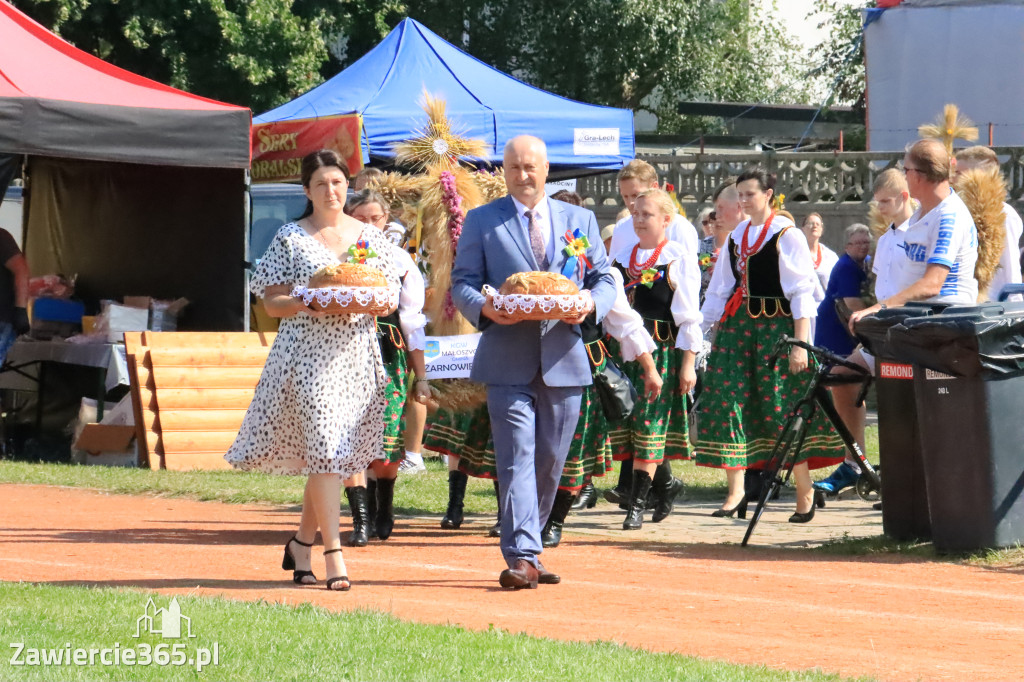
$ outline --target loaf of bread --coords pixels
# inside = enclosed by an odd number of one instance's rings
[[[342,263],[337,265],[327,266],[317,271],[311,278],[308,284],[309,288],[352,287],[387,287],[387,280],[380,271],[367,265],[355,263]]]
[[[579,289],[574,283],[561,274],[542,271],[517,273],[507,278],[498,292],[503,295],[514,294],[545,295],[579,295]]]

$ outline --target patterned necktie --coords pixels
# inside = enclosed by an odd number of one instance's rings
[[[548,270],[549,263],[546,252],[546,248],[541,234],[540,227],[537,222],[535,212],[527,209],[524,213],[528,221],[528,226],[531,248],[540,269],[541,270]]]

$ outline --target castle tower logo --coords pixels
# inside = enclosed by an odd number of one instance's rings
[[[192,633],[191,621],[189,617],[182,615],[180,607],[175,596],[167,608],[157,608],[152,598],[147,601],[144,614],[137,619],[137,628],[133,638],[139,638],[144,631],[153,634],[159,634],[163,639],[193,638],[197,635]],[[182,634],[183,623],[185,627],[185,635]]]

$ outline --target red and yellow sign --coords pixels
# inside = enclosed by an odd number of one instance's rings
[[[334,149],[345,161],[353,174],[363,167],[360,148],[361,128],[361,117],[355,113],[342,115],[274,122],[254,125],[251,134],[252,182],[283,182],[299,180],[301,175],[301,161],[304,156],[319,149]]]

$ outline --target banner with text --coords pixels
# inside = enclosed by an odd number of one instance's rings
[[[304,156],[314,151],[325,148],[338,152],[353,174],[363,167],[360,148],[361,117],[354,113],[342,115],[274,122],[254,125],[252,129],[251,145],[252,155],[252,182],[284,182],[301,180],[301,161]]]
[[[437,337],[427,335],[424,353],[426,369],[426,378],[431,379],[469,378],[477,346],[481,336],[480,332],[474,334]]]

